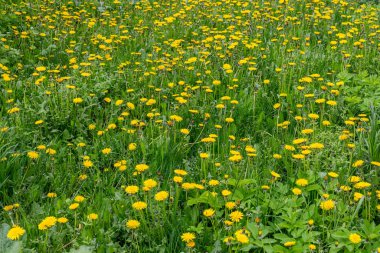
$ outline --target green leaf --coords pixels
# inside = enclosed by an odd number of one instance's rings
[[[266,253],[272,253],[273,251],[273,247],[268,245],[265,245],[263,248]]]
[[[284,234],[282,234],[276,233],[278,234],[274,234],[273,237],[283,242],[288,242],[286,241],[294,240],[288,236]]]
[[[206,191],[199,196],[200,197],[195,198],[191,198],[187,201],[187,205],[190,206],[202,203],[207,204],[214,208],[218,208],[222,206],[221,202],[217,199],[219,198],[213,196],[210,191]]]
[[[72,249],[68,252],[71,253],[92,253],[94,249],[93,247],[84,245],[82,245],[77,249]]]
[[[347,239],[349,236],[349,231],[345,230],[343,231],[337,231],[333,233],[332,232],[332,237],[335,239],[339,240],[340,239]]]
[[[218,240],[214,243],[214,247],[211,252],[212,253],[217,253],[222,252],[222,249],[221,242],[222,241]]]
[[[364,199],[364,197],[362,197],[359,201],[355,210],[355,211],[351,217],[351,220],[353,220],[357,215],[363,203]]]
[[[240,200],[244,199],[244,195],[241,191],[237,190],[236,189],[233,193],[231,198],[233,199],[231,200]]]
[[[340,72],[337,76],[339,79],[345,82],[348,82],[354,75],[347,72],[348,71],[342,71],[344,72]]]
[[[241,248],[241,251],[246,252],[251,250],[254,246],[251,244],[248,245]]]
[[[321,186],[318,184],[313,184],[311,185],[310,185],[306,187],[306,191],[311,192],[309,191],[317,190],[317,191],[321,189]]]
[[[252,234],[253,238],[257,238],[259,229],[258,228],[255,223],[252,222],[247,224],[247,228],[251,234]]]
[[[262,242],[262,243],[266,244],[270,244],[278,242],[277,241],[277,240],[269,238],[265,238],[261,240]]]
[[[245,179],[241,180],[229,179],[228,182],[228,184],[233,186],[240,187],[251,184],[255,183],[257,181],[254,179]]]

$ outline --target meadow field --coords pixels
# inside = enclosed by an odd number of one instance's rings
[[[353,252],[380,253],[380,6],[378,1],[324,0],[102,0],[0,0],[0,253],[63,252],[77,253],[100,252],[164,253],[295,252]]]

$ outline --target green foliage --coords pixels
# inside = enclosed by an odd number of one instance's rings
[[[380,180],[380,95],[379,6],[374,1],[314,0],[279,0],[275,1],[209,0],[162,1],[144,0],[120,1],[70,0],[0,0],[0,240],[0,252],[163,252],[260,252],[377,252],[380,247]]]

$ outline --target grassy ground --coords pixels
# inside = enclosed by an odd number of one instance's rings
[[[10,1],[0,0],[0,206],[0,252],[325,252],[380,252],[380,196],[379,181],[380,159],[380,45],[379,4],[373,1],[313,0],[245,1],[239,0],[133,1],[72,1],[62,0]]]

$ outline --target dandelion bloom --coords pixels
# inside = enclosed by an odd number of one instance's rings
[[[183,233],[181,236],[182,241],[186,242],[187,243],[193,241],[196,237],[194,233],[186,232],[187,233]]]
[[[132,151],[135,150],[136,150],[137,146],[137,144],[135,143],[130,143],[128,146],[128,150]]]
[[[191,132],[187,129],[181,129],[180,132],[185,135],[187,135]]]
[[[353,183],[357,183],[358,182],[362,179],[361,178],[357,176],[352,176],[349,178],[349,182]]]
[[[352,167],[357,168],[357,167],[361,167],[364,163],[364,161],[362,160],[359,160],[355,161],[352,165]]]
[[[46,67],[42,66],[38,66],[40,67],[36,67],[36,69],[38,72],[42,72],[46,70]]]
[[[21,110],[17,107],[15,107],[10,109],[6,112],[10,114],[11,114],[19,112]]]
[[[140,227],[140,222],[136,220],[132,219],[133,220],[128,220],[126,223],[127,228],[132,229],[138,229],[136,228]]]
[[[83,99],[81,98],[74,98],[73,101],[74,104],[78,104],[83,102]]]
[[[102,153],[105,155],[110,154],[112,150],[111,148],[106,148],[102,150]]]
[[[354,201],[356,202],[363,198],[364,196],[364,195],[358,192],[355,192],[354,195]]]
[[[225,205],[226,208],[228,209],[232,209],[236,207],[236,206],[235,202],[227,202]]]
[[[47,195],[47,197],[52,198],[58,197],[57,196],[57,194],[53,192],[49,192]]]
[[[133,209],[138,210],[142,210],[147,208],[147,204],[145,202],[139,201],[132,204]]]
[[[295,145],[301,144],[307,141],[307,139],[301,138],[293,140],[293,144],[297,144]]]
[[[173,179],[174,182],[177,183],[182,183],[183,182],[183,178],[179,176],[174,176]]]
[[[225,122],[230,123],[234,122],[234,119],[229,117],[230,118],[226,118],[225,121]]]
[[[91,213],[86,217],[90,220],[94,220],[98,219],[98,214],[92,213]]]
[[[314,132],[314,130],[312,129],[304,129],[300,132],[303,134],[310,134]]]
[[[205,153],[200,153],[200,158],[205,159],[209,157],[209,154]]]
[[[68,219],[65,217],[61,217],[57,219],[57,222],[60,223],[64,223],[68,222]]]
[[[17,225],[15,225],[8,231],[7,236],[10,240],[19,240],[21,236],[25,234],[25,230],[21,227]]]
[[[315,120],[318,119],[319,119],[319,115],[317,114],[310,113],[312,114],[308,114],[308,117]]]
[[[70,205],[69,208],[70,210],[74,210],[78,208],[79,207],[79,203],[74,203]]]
[[[75,197],[74,200],[74,201],[79,203],[84,201],[85,199],[86,198],[80,195],[79,195]]]
[[[155,199],[157,201],[163,201],[167,199],[169,195],[170,194],[166,191],[161,191],[157,193],[156,192]]]
[[[293,188],[292,190],[293,194],[297,195],[301,195],[302,194],[302,190],[298,188]]]
[[[284,245],[286,247],[291,247],[295,245],[296,243],[296,241],[287,241],[289,242],[285,242]]]
[[[326,120],[325,120],[321,123],[325,126],[328,126],[332,124],[328,121]]]
[[[45,154],[54,155],[56,154],[56,150],[49,148],[48,149],[47,148],[45,152],[47,153]]]
[[[235,154],[237,155],[234,155],[230,157],[229,156],[229,161],[234,162],[238,162],[242,160],[244,158],[239,154]]]
[[[39,156],[38,152],[33,151],[29,151],[27,154],[28,157],[32,159],[37,159]]]
[[[234,222],[240,222],[238,221],[242,220],[243,216],[244,216],[242,212],[238,211],[235,211],[233,212],[229,215],[230,219]]]
[[[222,194],[224,197],[229,196],[232,192],[231,191],[224,189],[226,190],[222,190]]]
[[[362,181],[364,182],[359,182],[354,185],[354,188],[359,189],[364,189],[370,187],[371,185],[370,183],[366,182]]]
[[[305,157],[305,155],[301,154],[293,154],[292,157],[296,159],[304,159]]]
[[[332,210],[335,206],[335,202],[332,200],[325,200],[327,201],[322,201],[320,205],[320,207],[322,210],[327,211]]]
[[[57,218],[53,216],[48,216],[50,217],[47,217],[39,223],[38,228],[40,230],[45,230],[55,225],[57,221]]]
[[[361,241],[361,236],[359,234],[355,233],[351,233],[349,236],[349,240],[354,244],[359,244]]]
[[[219,185],[219,181],[217,180],[210,180],[208,184],[211,186],[215,186]]]
[[[271,175],[275,178],[280,178],[281,176],[277,173],[273,171],[271,171]]]
[[[135,166],[135,170],[140,173],[143,172],[149,168],[149,166],[145,164],[138,164]]]
[[[329,172],[328,175],[333,178],[336,178],[340,175],[334,172]]]
[[[203,211],[203,215],[207,217],[211,217],[215,214],[215,210],[213,209],[207,209]]]
[[[249,242],[249,240],[248,236],[241,232],[237,233],[235,233],[236,239],[239,243],[245,244]]]
[[[188,174],[185,170],[180,169],[176,169],[175,171],[174,169],[174,173],[181,176],[184,176]]]
[[[135,194],[139,191],[139,187],[134,185],[129,186],[125,187],[125,192],[129,194]]]
[[[84,160],[86,161],[83,161],[83,166],[86,168],[92,167],[93,165],[92,161],[88,160]]]
[[[296,185],[301,186],[307,186],[308,184],[308,180],[303,178],[298,179],[296,181]]]
[[[312,149],[323,149],[324,147],[325,146],[321,143],[313,143],[309,145],[309,148]]]
[[[151,189],[157,186],[157,182],[155,180],[151,179],[148,179],[143,182],[144,187],[146,187],[150,189]]]

